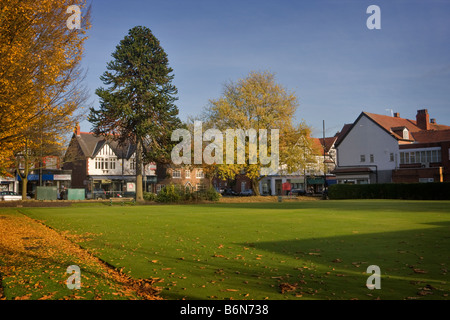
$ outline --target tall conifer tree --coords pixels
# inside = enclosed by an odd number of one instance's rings
[[[131,29],[126,37],[121,41],[112,55],[114,59],[107,64],[107,70],[100,78],[106,87],[95,90],[100,99],[100,110],[90,109],[89,121],[93,124],[92,130],[95,134],[105,136],[124,144],[133,143],[136,147],[136,201],[143,201],[142,179],[143,175],[143,165],[152,162],[166,162],[170,157],[170,152],[172,148],[171,133],[181,125],[178,115],[178,109],[175,105],[177,90],[172,83],[173,77],[173,69],[169,67],[168,58],[159,41],[147,27],[138,26]]]

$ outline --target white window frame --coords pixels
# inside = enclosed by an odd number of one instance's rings
[[[172,178],[175,179],[181,179],[181,170],[175,169],[177,170],[172,170]]]
[[[204,178],[204,174],[203,169],[197,169],[196,174],[196,178],[198,179],[202,179]]]

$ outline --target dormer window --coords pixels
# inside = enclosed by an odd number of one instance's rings
[[[409,140],[409,132],[407,128],[405,127],[403,130],[403,139],[408,140]]]
[[[406,127],[402,126],[403,127],[395,127],[391,128],[391,132],[395,133],[397,135],[403,139],[405,140],[409,140],[410,138],[409,131]]]

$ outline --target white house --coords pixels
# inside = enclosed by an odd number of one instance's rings
[[[77,127],[65,155],[64,164],[64,169],[68,170],[72,170],[72,188],[84,188],[89,192],[103,190],[112,195],[116,193],[131,192],[135,192],[135,185],[136,181],[135,172],[136,165],[135,156],[135,146],[131,144],[120,146],[117,142],[93,135],[92,133],[80,132],[79,126]],[[143,178],[146,191],[151,184],[156,183],[156,164],[149,164],[144,167]]]
[[[340,136],[336,142],[337,156],[337,167],[333,172],[336,176],[338,183],[352,183],[356,184],[379,183],[389,183],[393,181],[392,177],[392,173],[399,168],[402,160],[400,149],[406,145],[411,145],[419,141],[416,137],[425,132],[432,132],[442,130],[449,129],[450,127],[436,124],[434,120],[430,121],[428,113],[426,109],[417,111],[416,120],[404,119],[397,113],[392,116],[380,115],[366,112],[362,112],[353,124],[349,124],[345,125]]]

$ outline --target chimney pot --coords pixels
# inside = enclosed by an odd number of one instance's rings
[[[436,119],[433,118],[429,121],[433,124],[437,123],[436,122]]]

